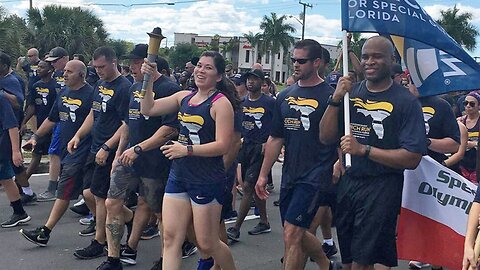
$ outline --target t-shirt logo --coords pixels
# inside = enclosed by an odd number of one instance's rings
[[[133,100],[138,103],[140,103],[142,98],[143,98],[140,92],[140,91],[137,90],[133,92]],[[140,115],[140,113],[138,109],[136,109],[137,113],[136,111],[137,117],[135,118],[129,118],[132,119],[138,119],[138,115]],[[143,115],[144,119],[147,120],[149,119],[149,116]],[[155,94],[152,95],[155,97]]]
[[[106,112],[107,106],[107,102],[112,98],[114,94],[114,90],[105,88],[104,86],[99,86],[99,95],[102,99],[102,108],[103,112]]]
[[[38,66],[36,65],[31,65],[30,68],[29,77],[33,77],[37,76],[37,72]]]
[[[57,83],[58,84],[59,84],[62,89],[65,85],[65,80],[63,76],[57,76],[59,77],[55,77],[55,79]]]
[[[48,90],[50,89],[46,88],[36,87],[37,94],[41,96],[42,97],[41,100],[44,105],[47,105],[47,96],[48,96],[50,91]]]
[[[392,113],[393,109],[393,105],[388,102],[384,102],[372,101],[368,100],[365,102],[359,98],[352,98],[351,101],[354,102],[354,106],[357,110],[357,112],[361,113],[366,116],[370,116],[372,119],[372,126],[376,134],[379,139],[383,139],[384,133],[383,120],[388,117]]]
[[[429,132],[429,125],[428,121],[433,117],[435,113],[435,109],[431,107],[422,107],[423,114],[424,118],[426,133],[428,136]]]
[[[202,127],[204,123],[204,120],[202,116],[198,115],[192,115],[185,113],[178,112],[178,118],[182,126],[186,127],[189,132],[189,138],[192,142],[194,144],[200,144],[200,138],[198,133]]]
[[[265,109],[262,107],[255,108],[249,107],[244,107],[243,110],[244,114],[247,116],[253,117],[255,121],[255,125],[260,129],[262,128],[262,123],[260,120],[263,116],[265,112]]]
[[[63,96],[62,98],[62,102],[65,107],[69,108],[69,113],[71,121],[74,122],[76,121],[76,116],[75,111],[82,106],[82,101],[79,99],[75,99],[68,97]]]
[[[309,115],[317,109],[319,104],[317,100],[298,97],[289,97],[285,99],[287,101],[290,106],[290,108],[300,112],[301,114],[300,119],[303,127],[305,131],[308,131],[310,127],[310,122]]]

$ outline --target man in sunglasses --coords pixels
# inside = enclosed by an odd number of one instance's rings
[[[320,241],[308,230],[320,204],[320,200],[324,195],[325,189],[331,181],[333,165],[337,158],[336,147],[333,143],[329,145],[322,144],[319,140],[319,124],[333,90],[317,73],[322,62],[322,46],[314,40],[307,39],[295,43],[292,60],[294,69],[294,76],[298,79],[297,83],[280,92],[275,104],[272,123],[271,132],[266,144],[263,163],[258,180],[255,187],[258,197],[264,200],[268,198],[269,194],[265,187],[268,181],[268,173],[279,156],[282,146],[285,145],[285,160],[283,165],[279,204],[280,212],[284,228],[284,238],[285,250],[283,263],[286,270],[305,268],[306,255],[310,256],[321,269],[330,269],[334,268],[334,263],[329,261],[322,249]]]

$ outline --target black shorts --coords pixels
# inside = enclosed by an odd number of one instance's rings
[[[320,198],[323,193],[320,188],[304,183],[299,183],[290,188],[281,188],[280,192],[279,205],[280,212],[283,226],[285,221],[286,221],[293,225],[307,229],[309,228],[316,214],[319,207]]]
[[[90,153],[85,164],[84,177],[84,189],[90,189],[93,195],[106,200],[110,184],[110,175],[113,161],[115,156],[115,152],[111,152],[108,157],[104,166],[96,165],[95,159],[96,153]]]
[[[338,185],[336,220],[337,233],[342,257],[342,263],[347,264],[354,262],[361,264],[370,265],[379,263],[389,267],[393,267],[397,266],[397,258],[395,232],[397,218],[401,204],[403,181],[403,175],[390,175],[379,177],[371,177],[363,179],[351,177],[347,175],[341,179]]]
[[[242,158],[240,161],[241,165],[241,169],[242,177],[243,181],[254,185],[257,181],[259,176],[264,156],[262,153],[262,144],[247,143],[243,145],[241,150],[242,152],[241,156]]]
[[[83,171],[84,163],[72,163],[70,164],[62,164],[58,184],[58,188],[56,194],[56,199],[67,200],[73,200],[77,199],[82,192],[83,186]]]
[[[48,155],[48,153],[51,141],[51,134],[49,134],[43,137],[38,140],[36,145],[34,149],[33,148],[33,153],[39,155]]]

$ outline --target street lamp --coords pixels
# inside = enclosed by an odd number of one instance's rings
[[[302,25],[302,41],[304,38],[304,29],[305,31],[304,23],[301,21],[296,17],[292,15],[289,15],[289,18],[293,18],[299,23]]]

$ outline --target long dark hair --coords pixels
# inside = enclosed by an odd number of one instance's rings
[[[221,93],[225,95],[230,102],[232,106],[234,111],[237,111],[240,107],[240,99],[236,90],[235,86],[225,75],[225,65],[226,67],[225,61],[222,55],[215,51],[206,51],[202,53],[201,57],[209,57],[213,58],[215,67],[217,71],[222,77],[221,81],[217,82],[216,87]]]

